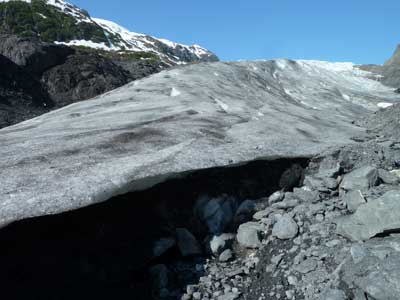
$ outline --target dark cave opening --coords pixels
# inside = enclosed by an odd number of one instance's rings
[[[149,189],[118,196],[102,203],[57,215],[45,216],[19,221],[0,230],[0,280],[2,288],[8,299],[77,299],[91,298],[104,299],[154,299],[149,272],[150,267],[176,260],[195,266],[203,261],[208,254],[185,258],[181,257],[177,246],[173,246],[159,256],[154,257],[154,243],[164,237],[173,236],[176,228],[188,228],[200,242],[209,234],[205,225],[198,220],[193,211],[196,202],[201,196],[216,197],[227,195],[236,199],[240,202],[249,199],[255,200],[263,198],[282,188],[280,181],[283,173],[295,164],[305,168],[309,161],[306,157],[268,161],[254,161],[240,166],[214,168],[192,172],[184,177],[168,180]],[[177,279],[174,284],[178,286],[183,282]],[[110,287],[115,293],[109,294]]]

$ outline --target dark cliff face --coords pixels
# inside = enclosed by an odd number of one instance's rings
[[[90,54],[78,52],[69,56],[64,63],[56,66],[43,73],[41,80],[55,102],[57,107],[61,107],[75,102],[92,98],[105,92],[121,86],[130,81],[130,73],[108,59],[95,54]]]
[[[103,93],[119,87],[133,80],[139,79],[160,71],[168,66],[156,59],[145,59],[137,53],[135,56],[129,55],[110,54],[106,52],[75,48],[43,42],[36,38],[2,34],[0,36],[1,74],[0,89],[1,93],[0,120],[0,128],[11,125],[47,112],[51,109],[58,108],[75,102],[89,99]]]
[[[0,55],[0,127],[5,127],[13,124],[49,111],[54,105],[46,90],[42,86],[39,81],[26,71],[4,56]]]
[[[39,75],[45,71],[55,66],[63,63],[69,55],[75,53],[74,49],[65,46],[61,46],[50,43],[42,42],[37,38],[20,37],[16,35],[0,34],[0,53],[8,58],[18,65],[22,67],[27,71],[37,75]]]

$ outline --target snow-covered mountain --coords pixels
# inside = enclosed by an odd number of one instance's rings
[[[48,42],[73,46],[81,46],[109,51],[142,52],[154,53],[164,62],[168,64],[184,64],[189,62],[206,61],[218,61],[217,56],[210,51],[198,45],[189,46],[131,31],[111,21],[91,17],[88,12],[74,5],[62,0],[0,0],[0,32],[27,35],[35,35]]]

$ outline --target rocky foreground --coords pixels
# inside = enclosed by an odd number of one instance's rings
[[[187,286],[186,292],[181,299],[249,299],[253,300],[272,299],[382,300],[387,299],[394,300],[400,298],[400,208],[400,144],[397,138],[372,131],[369,136],[353,144],[330,150],[313,158],[300,181],[300,186],[286,193],[284,187],[268,197],[244,202],[239,206],[235,216],[247,221],[239,226],[237,232],[213,236],[208,244],[213,257],[197,267],[202,273],[198,283]],[[156,279],[161,295],[168,296],[168,274],[165,268],[165,277]],[[219,215],[216,213],[207,221],[212,224]],[[284,175],[280,183],[287,182]],[[156,266],[160,271],[166,266]]]

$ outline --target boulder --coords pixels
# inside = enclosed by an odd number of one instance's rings
[[[234,218],[234,222],[236,226],[238,226],[243,223],[250,221],[252,217],[256,210],[256,203],[252,200],[245,200],[245,201],[241,203],[236,211]]]
[[[375,167],[371,166],[366,166],[355,170],[345,175],[340,185],[340,188],[345,191],[361,190],[362,191],[370,188],[378,184],[378,171]]]
[[[329,192],[329,189],[326,184],[327,182],[327,181],[321,178],[315,177],[316,176],[307,175],[306,177],[305,175],[304,183],[303,181],[304,186],[311,190],[313,190],[321,192]]]
[[[225,233],[217,236],[213,236],[210,242],[210,249],[211,251],[214,255],[218,255],[228,248],[230,248],[234,242],[235,236],[234,234],[229,234]]]
[[[292,189],[297,186],[299,186],[301,181],[302,181],[304,173],[304,169],[298,164],[293,164],[291,167],[284,171],[280,178],[279,183],[279,187],[284,190],[287,191]]]
[[[329,289],[325,291],[324,292],[321,299],[328,300],[346,300],[348,299],[346,295],[342,290],[334,289]]]
[[[261,236],[264,230],[263,226],[258,223],[254,222],[248,222],[239,226],[236,238],[240,245],[247,248],[257,248],[261,246],[261,240],[262,242]]]
[[[344,202],[345,202],[347,207],[350,212],[355,212],[357,208],[361,205],[366,203],[366,201],[361,191],[359,190],[354,190],[345,194],[343,197]]]
[[[257,212],[253,215],[253,219],[258,220],[262,220],[260,219],[266,218],[275,211],[275,209],[271,207],[267,207],[266,209]]]
[[[272,204],[283,200],[285,196],[285,193],[281,191],[277,191],[275,192],[269,196],[268,201],[268,203],[271,205]]]
[[[399,183],[400,182],[400,178],[393,173],[390,172],[383,169],[378,169],[378,176],[381,181],[386,184],[394,185]]]
[[[301,187],[303,188],[294,188],[293,191],[293,197],[298,199],[302,201],[303,202],[311,202],[309,203],[317,202],[320,198],[318,191],[314,190],[311,189],[306,187]]]
[[[154,294],[158,296],[156,297],[163,298],[168,295],[168,287],[170,283],[172,274],[171,273],[165,265],[161,264],[160,264],[152,267],[151,267],[149,271],[152,284],[153,295]]]
[[[368,295],[368,299],[385,300],[391,300],[398,299],[400,294],[400,241],[399,237],[387,237],[382,239],[381,238],[368,241],[364,244],[363,248],[365,248],[360,255],[354,256],[345,264],[342,272],[342,279],[350,287],[355,287],[362,290],[364,294]]]
[[[400,191],[389,191],[376,200],[367,203],[358,207],[356,211],[353,215],[343,217],[337,220],[337,233],[354,241],[367,240],[377,235],[382,233],[400,230]]]
[[[191,232],[184,228],[177,228],[176,231],[176,237],[178,246],[181,253],[183,257],[200,255],[202,254],[202,250],[200,245],[196,239],[192,234]]]
[[[195,208],[195,212],[199,219],[204,222],[208,229],[209,233],[216,235],[223,233],[228,226],[232,223],[236,210],[237,202],[233,197],[222,196],[217,198],[213,198],[201,197],[197,202]]]
[[[223,262],[227,262],[233,258],[233,254],[232,250],[228,249],[226,249],[226,250],[222,252],[219,256],[219,261]]]
[[[280,239],[291,239],[295,237],[298,233],[299,229],[297,224],[289,215],[285,215],[281,216],[278,215],[276,216],[277,220],[273,227],[272,231],[272,235]]]
[[[169,237],[167,238],[162,238],[155,242],[153,248],[153,255],[156,257],[158,257],[162,255],[177,244],[174,238]]]

